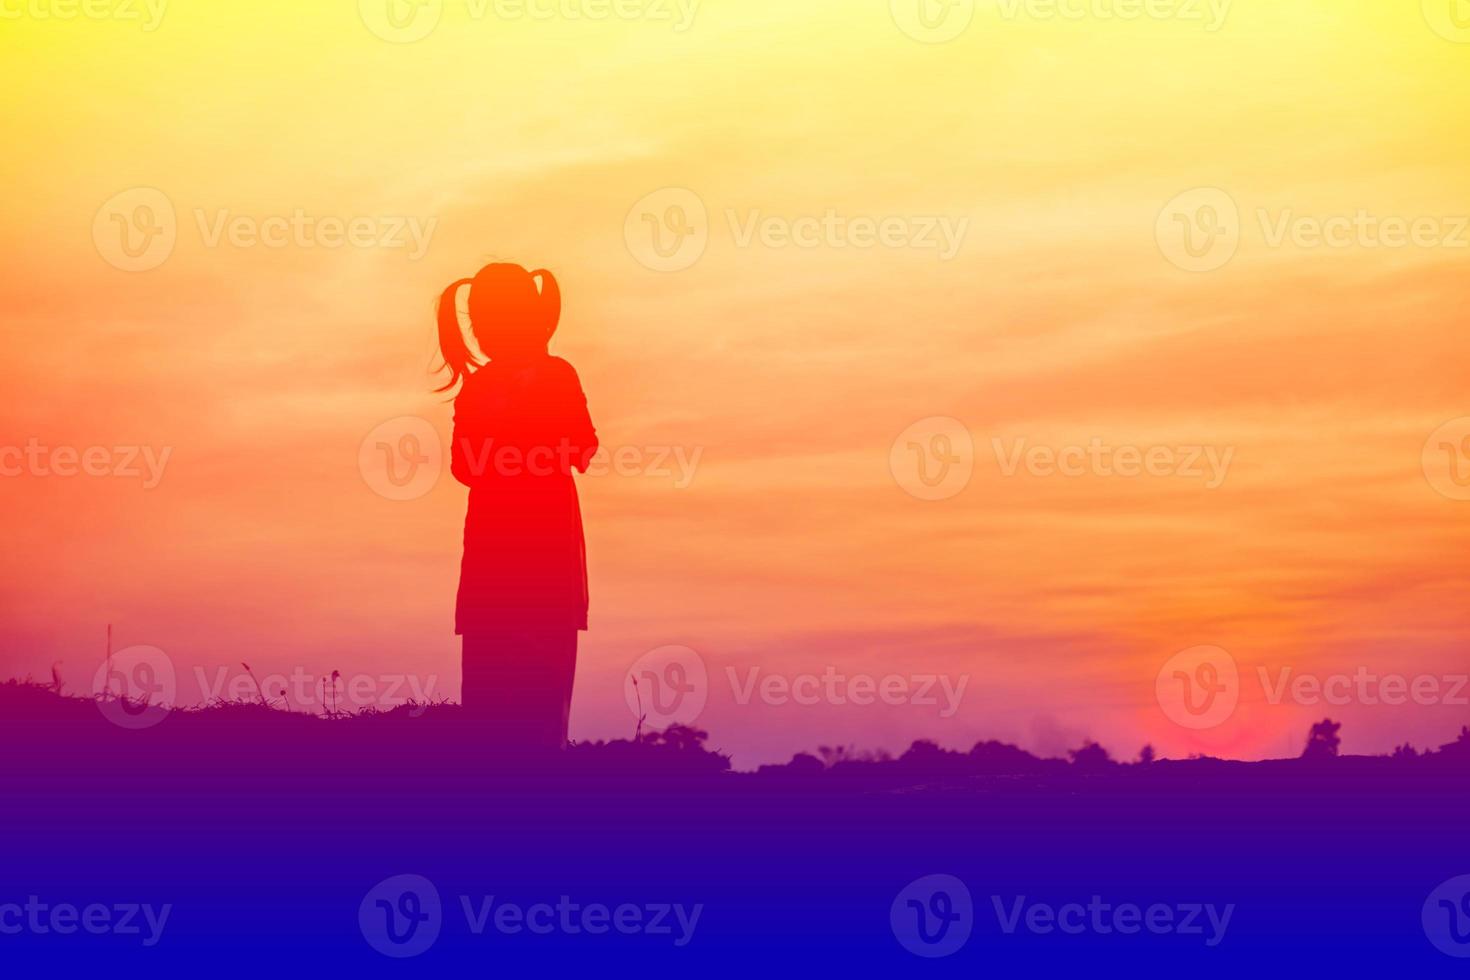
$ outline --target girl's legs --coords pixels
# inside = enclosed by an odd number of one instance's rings
[[[532,629],[510,627],[464,635],[462,701],[465,711],[492,738],[491,750],[562,749],[566,743],[577,646],[577,631],[573,628]]]

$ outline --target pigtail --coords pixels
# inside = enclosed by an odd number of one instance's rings
[[[562,307],[562,299],[558,284],[552,273],[545,269],[539,269],[529,273],[533,281],[538,277],[541,279],[540,302],[541,323],[544,330],[544,338],[548,341],[558,328]]]
[[[470,349],[459,320],[456,298],[460,288],[471,284],[472,280],[465,278],[457,281],[447,288],[439,299],[437,311],[438,339],[445,369],[449,371],[451,376],[447,384],[437,391],[446,391],[455,387],[461,379],[481,365]]]

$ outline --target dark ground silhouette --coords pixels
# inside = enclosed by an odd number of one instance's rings
[[[173,712],[152,727],[131,731],[110,722],[93,699],[60,697],[43,686],[0,684],[0,731],[4,732],[1,878],[28,894],[174,902],[168,942],[148,951],[148,964],[189,967],[222,948],[254,949],[292,969],[382,969],[393,964],[368,948],[353,916],[365,892],[394,874],[423,874],[453,903],[461,894],[553,902],[562,894],[607,902],[698,902],[704,907],[695,941],[677,948],[648,936],[549,940],[525,935],[476,936],[446,911],[445,933],[420,964],[477,963],[514,971],[575,966],[716,975],[755,970],[910,971],[919,965],[970,977],[981,967],[1024,965],[1040,975],[1101,965],[1234,976],[1265,963],[1435,976],[1461,964],[1430,946],[1419,917],[1427,894],[1447,879],[1470,872],[1464,815],[1470,811],[1470,732],[1432,752],[1354,758],[1325,751],[1327,729],[1316,725],[1309,757],[1261,762],[1202,759],[1116,762],[1093,743],[1053,760],[992,740],[958,752],[920,741],[894,759],[830,747],[752,772],[738,772],[705,733],[679,727],[635,741],[585,742],[523,766],[497,759],[454,705],[410,706],[331,719],[241,702]],[[989,903],[1089,901],[1091,895],[1126,902],[1214,902],[1235,907],[1227,937],[1210,948],[1184,935],[1124,937],[1007,931]],[[956,876],[975,894],[975,938],[954,957],[924,965],[895,941],[888,908],[906,884],[936,872]],[[14,937],[6,948],[48,963],[117,962],[118,944],[95,937],[60,946],[41,937]]]

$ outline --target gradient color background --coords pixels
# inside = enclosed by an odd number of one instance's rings
[[[1470,47],[1433,30],[1418,2],[1239,0],[1218,31],[1177,19],[1004,17],[1001,4],[979,3],[970,28],[945,44],[919,44],[880,2],[705,2],[686,31],[662,20],[478,17],[451,3],[430,35],[410,44],[375,37],[353,3],[171,4],[153,31],[133,21],[8,15],[0,23],[5,210],[0,223],[5,445],[172,447],[163,481],[25,475],[0,480],[10,558],[0,570],[0,673],[46,675],[55,661],[70,690],[86,689],[111,621],[120,645],[154,644],[178,664],[181,700],[200,698],[193,669],[437,676],[436,692],[457,697],[458,651],[451,620],[465,492],[445,476],[425,498],[397,503],[371,492],[357,466],[362,438],[386,419],[418,414],[447,434],[450,409],[432,388],[432,302],[444,286],[494,257],[555,270],[567,302],[556,351],[580,370],[604,445],[702,450],[693,485],[645,475],[583,480],[594,601],[572,717],[574,738],[628,735],[622,672],[647,649],[684,643],[704,655],[715,683],[700,725],[744,767],[824,743],[896,748],[921,735],[958,747],[989,736],[1054,753],[1090,735],[1124,756],[1150,740],[1165,754],[1296,755],[1311,717],[1340,717],[1347,753],[1447,742],[1467,716],[1465,707],[1273,707],[1252,684],[1230,723],[1203,734],[1176,728],[1154,703],[1154,673],[1174,651],[1211,642],[1253,667],[1439,675],[1464,670],[1470,504],[1434,492],[1420,462],[1425,440],[1444,421],[1468,415],[1465,249],[1270,247],[1254,214],[1448,216],[1470,213]],[[1205,444],[1236,448],[1228,480],[1215,491],[1183,478],[1005,477],[989,447],[991,437],[1064,447],[1099,436],[1112,445]],[[724,669],[820,673],[830,665],[848,674],[969,674],[963,709],[736,704]],[[829,208],[847,216],[969,218],[969,235],[952,261],[917,250],[739,247],[724,215],[820,216]],[[298,208],[320,217],[411,215],[438,220],[428,251],[207,246],[194,214],[288,215]],[[889,446],[912,423],[935,415],[962,419],[976,439],[975,477],[959,496],[929,503],[906,494],[889,471]],[[1210,274],[1183,272],[1162,255],[1154,224],[1166,202],[1194,187],[1225,188],[1243,213],[1239,254]],[[178,210],[178,245],[158,269],[129,274],[104,262],[91,232],[99,206],[128,187],[159,188]],[[710,211],[709,247],[690,269],[660,274],[638,262],[623,234],[634,203],[663,187],[693,188]]]

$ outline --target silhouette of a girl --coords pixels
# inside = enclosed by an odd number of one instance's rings
[[[548,342],[558,326],[562,300],[552,273],[499,262],[449,286],[437,305],[439,343],[450,378],[443,391],[462,384],[455,401],[451,473],[470,490],[456,616],[456,632],[461,635],[464,710],[493,728],[500,746],[562,748],[566,743],[578,634],[587,628],[588,601],[584,536],[573,471],[584,472],[598,445],[578,376],[569,363],[548,353]],[[466,341],[456,301],[467,286],[470,331],[488,362],[481,362]]]

